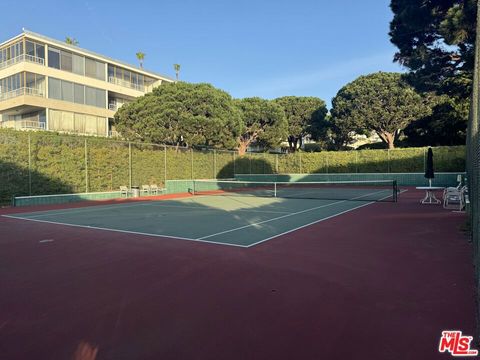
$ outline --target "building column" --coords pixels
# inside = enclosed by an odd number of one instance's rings
[[[46,118],[45,126],[45,130],[49,131],[50,130],[49,125],[49,108],[46,108],[45,111],[45,120]]]

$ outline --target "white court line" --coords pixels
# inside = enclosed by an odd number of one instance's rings
[[[248,248],[272,239],[308,226],[334,217],[359,208],[375,203],[377,201],[372,201],[350,209],[310,223],[270,237],[249,245],[241,245],[232,243],[228,243],[205,240],[202,238],[195,239],[175,236],[158,234],[147,233],[124,230],[105,228],[92,226],[71,224],[67,223],[57,222],[21,217],[10,215],[2,215],[2,217],[10,218],[18,220],[30,221],[44,223],[74,227],[123,233],[147,236],[170,238],[171,239],[208,243],[213,244],[243,248]],[[341,201],[322,206],[322,207],[348,201],[348,200]],[[320,207],[315,208],[309,209],[302,211],[303,212],[313,210]],[[381,200],[390,197],[389,195],[385,197],[378,200]],[[402,193],[408,190],[399,191],[399,192]],[[290,215],[296,214],[295,212]],[[363,195],[366,196],[371,194]]]
[[[327,207],[341,203],[362,198],[371,195],[380,193],[386,191],[384,190],[378,191],[367,194],[353,198],[348,200],[344,200],[338,201],[307,209],[291,213],[270,219],[255,223],[250,224],[235,228],[219,232],[213,234],[198,238],[198,240],[201,240],[220,235],[244,229],[250,227],[256,226],[267,223],[273,221],[292,216],[308,212],[322,208]],[[384,197],[387,198],[391,196],[391,195]]]
[[[207,210],[228,211],[228,210],[209,207],[206,205],[199,205],[198,207],[192,206],[170,205],[166,205],[162,204],[162,201],[154,202],[142,202],[135,204],[119,204],[107,205],[103,206],[101,205],[92,207],[80,208],[74,208],[68,209],[64,211],[56,212],[53,210],[46,210],[41,212],[37,215],[28,215],[31,214],[35,214],[38,212],[29,213],[25,213],[25,219],[35,219],[40,217],[57,216],[55,215],[72,214],[85,212],[92,211],[96,211],[114,208],[118,208],[121,209],[129,207],[138,206],[156,206],[161,207],[182,208],[203,210]],[[286,214],[290,212],[285,211],[265,211],[244,209],[234,210],[237,211],[241,211],[263,213],[273,213]]]
[[[238,211],[246,212],[265,213],[270,213],[287,214],[290,212],[286,211],[271,211],[267,210],[263,211],[259,210],[243,209],[239,209],[229,210],[217,208],[212,207],[208,205],[201,205],[197,207],[195,206],[185,206],[169,205],[165,205],[158,203],[156,204],[151,204],[154,205],[158,205],[158,207],[176,208],[180,208],[195,209],[204,211],[207,210],[226,211],[228,212],[233,211],[237,212]],[[253,205],[249,204],[247,204],[251,206]]]
[[[173,239],[190,241],[201,242],[223,245],[228,246],[232,246],[246,248],[246,245],[239,245],[231,243],[227,243],[196,239],[189,238],[176,236],[167,235],[132,231],[116,229],[99,227],[93,226],[73,224],[67,223],[57,222],[27,218],[20,217],[9,215],[2,215],[3,217],[21,220],[60,225],[74,227],[90,229],[107,231],[123,233],[139,235],[148,236],[169,238]]]
[[[335,217],[349,212],[366,206],[370,205],[387,198],[391,196],[390,195],[375,201],[373,201],[362,204],[356,207],[351,208],[346,210],[329,216],[303,225],[272,236],[246,246],[247,248],[252,247],[259,244],[275,238],[295,231],[315,224]],[[404,191],[400,191],[401,194],[406,191],[408,190],[402,190]]]

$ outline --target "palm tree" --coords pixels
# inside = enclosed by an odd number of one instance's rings
[[[79,44],[78,40],[75,38],[74,38],[67,36],[65,39],[65,41],[66,43],[71,45],[78,46]]]
[[[143,62],[146,54],[142,52],[138,52],[137,51],[136,56],[140,64],[140,68],[143,68]]]
[[[176,81],[180,80],[179,79],[179,74],[181,66],[180,64],[174,64],[173,66],[176,73]]]

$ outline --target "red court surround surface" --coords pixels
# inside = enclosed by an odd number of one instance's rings
[[[439,206],[419,205],[424,193],[411,190],[401,195],[399,203],[377,203],[280,237],[248,249],[76,228],[4,218],[0,218],[0,359],[73,359],[78,345],[85,342],[98,349],[97,359],[273,359],[345,359],[450,359],[451,355],[439,354],[437,350],[442,329],[453,329],[474,336],[474,284],[471,247],[460,229],[466,219],[464,215],[444,210]],[[3,215],[19,209],[3,209]],[[19,211],[33,211],[31,207]]]

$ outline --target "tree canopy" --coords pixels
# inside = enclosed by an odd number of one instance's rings
[[[449,0],[435,1],[413,0],[392,0],[390,6],[394,14],[390,27],[391,42],[398,47],[399,51],[395,55],[395,60],[411,70],[408,76],[409,82],[421,91],[435,91],[439,94],[447,94],[465,99],[469,96],[471,89],[471,82],[473,75],[473,63],[476,16],[476,0]]]
[[[274,102],[256,97],[236,100],[236,104],[242,115],[241,116],[243,124],[243,130],[237,139],[238,143],[239,154],[244,154],[249,146],[255,143],[268,147],[272,147],[281,143],[287,137],[287,123],[283,108]]]
[[[273,100],[283,108],[288,126],[288,141],[290,150],[293,151],[302,146],[303,139],[309,134],[313,139],[316,140],[325,135],[327,127],[326,119],[327,109],[324,101],[315,97],[305,97],[287,96]]]
[[[402,80],[401,74],[394,73],[379,72],[365,76],[361,76],[341,89],[332,101],[332,115],[334,128],[337,133],[337,142],[347,143],[351,132],[375,131],[386,145],[390,148],[394,148],[394,143],[398,138],[402,130],[412,121],[427,115],[430,110],[416,91]]]
[[[163,143],[175,145],[202,145],[226,148],[234,148],[236,143],[235,139],[240,135],[242,128],[241,116],[230,95],[208,84],[192,84],[181,82],[177,83],[168,83],[155,88],[152,93],[147,94],[121,107],[115,115],[115,124],[119,132],[126,138],[130,140],[137,140],[154,143]]]

